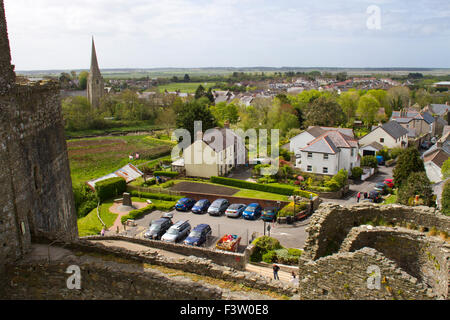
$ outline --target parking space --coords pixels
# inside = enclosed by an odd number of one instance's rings
[[[224,215],[219,217],[206,214],[194,214],[191,212],[179,212],[175,210],[171,211],[173,215],[172,221],[175,223],[181,220],[188,220],[191,225],[192,229],[199,224],[210,224],[212,231],[212,235],[207,242],[205,247],[214,248],[217,241],[226,234],[234,234],[241,237],[241,245],[238,252],[242,252],[252,239],[252,235],[256,232],[260,234],[264,234],[264,227],[266,227],[266,234],[268,235],[267,227],[270,225],[270,235],[276,237],[284,247],[293,248],[303,248],[307,235],[305,231],[308,223],[307,221],[300,222],[293,225],[281,225],[277,223],[264,223],[262,219],[254,220],[246,220],[242,218],[229,218]],[[136,221],[137,227],[127,227],[127,235],[142,237],[144,233],[148,228],[152,220],[161,218],[166,212],[155,211]]]

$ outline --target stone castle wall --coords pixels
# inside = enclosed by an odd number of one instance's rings
[[[305,256],[314,260],[324,256],[338,252],[342,243],[352,228],[362,225],[377,219],[382,219],[385,223],[400,224],[404,225],[407,224],[430,229],[434,227],[438,230],[450,232],[450,217],[444,216],[436,210],[426,207],[410,207],[398,205],[380,205],[365,203],[356,205],[344,206],[326,203],[328,204],[322,204],[312,217],[307,231],[309,234],[305,244]]]
[[[353,252],[366,247],[372,248],[383,254],[387,258],[393,261],[403,270],[414,277],[419,281],[430,287],[437,296],[446,299],[449,297],[448,292],[450,260],[450,245],[438,238],[425,236],[422,232],[400,228],[377,227],[373,228],[366,226],[353,228],[341,246],[340,252]]]

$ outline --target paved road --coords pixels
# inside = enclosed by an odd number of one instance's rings
[[[386,179],[393,178],[393,168],[395,167],[390,167],[380,166],[378,173],[371,177],[367,180],[357,184],[350,185],[350,190],[345,197],[345,198],[337,200],[338,199],[323,199],[323,202],[328,203],[351,204],[357,203],[356,196],[358,192],[365,193],[363,192],[368,192],[372,191],[377,183],[382,182]]]

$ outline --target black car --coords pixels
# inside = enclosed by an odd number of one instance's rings
[[[368,198],[374,202],[375,203],[379,203],[383,201],[382,196],[380,192],[375,190],[370,192]]]
[[[148,230],[144,233],[144,238],[158,240],[156,239],[160,239],[173,224],[173,223],[170,219],[166,218],[160,218],[162,219],[154,220],[152,221],[150,226]]]
[[[206,224],[200,224],[193,229],[186,239],[185,238],[184,244],[188,245],[199,246],[203,245],[207,240],[207,238],[211,235],[212,231],[210,226]]]

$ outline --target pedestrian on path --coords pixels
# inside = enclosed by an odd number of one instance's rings
[[[366,192],[364,192],[364,199],[367,199],[368,197],[368,193]]]
[[[278,270],[279,272],[280,268],[278,265],[274,264],[273,267],[274,279],[276,280],[280,280],[278,274]]]
[[[116,230],[116,234],[119,234],[119,226],[117,226]]]
[[[357,203],[361,202],[360,201],[361,196],[361,192],[358,192],[357,197]]]
[[[106,231],[104,226],[101,231],[101,236],[105,236],[105,233]]]
[[[297,278],[296,279],[296,275],[294,271],[291,273],[292,278],[291,279],[291,283],[294,285],[298,285],[299,282]]]

